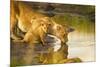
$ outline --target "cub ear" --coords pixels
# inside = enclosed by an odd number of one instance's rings
[[[34,17],[31,19],[31,23],[33,23],[35,21],[36,17]]]
[[[70,28],[67,29],[67,32],[71,32],[75,31],[75,29],[70,27]]]
[[[44,19],[49,19],[49,17],[44,17]]]

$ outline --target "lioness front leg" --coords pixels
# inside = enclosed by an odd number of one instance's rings
[[[18,21],[17,16],[16,18],[17,12],[19,10],[15,10],[16,8],[15,9],[15,4],[12,0],[11,3],[11,7],[10,5],[11,8],[10,13],[11,11],[10,20],[10,35],[11,39],[16,40],[20,39],[17,35],[16,30],[17,32],[16,28],[17,30],[17,25]]]
[[[43,46],[46,46],[47,44],[45,41],[46,33],[42,33],[41,35],[40,33],[40,38]]]
[[[15,19],[16,20],[11,19],[11,24],[10,29],[11,37],[13,40],[17,40],[22,39],[16,35],[17,33],[17,20]]]

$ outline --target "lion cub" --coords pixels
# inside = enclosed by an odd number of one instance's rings
[[[43,18],[38,18],[34,19],[34,17],[31,21],[31,23],[32,23],[30,28],[29,29],[26,33],[23,39],[24,40],[20,40],[18,41],[25,42],[26,42],[30,44],[37,43],[43,42],[42,43],[42,45],[45,45],[45,38],[47,35],[48,31],[51,26],[51,21],[47,18],[49,17],[41,17]]]

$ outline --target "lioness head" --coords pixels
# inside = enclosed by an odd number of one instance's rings
[[[65,25],[55,24],[53,28],[54,29],[53,34],[59,38],[60,38],[60,39],[62,43],[66,43],[68,40],[68,36],[69,32],[75,31],[74,30],[74,29],[69,27],[63,26]]]

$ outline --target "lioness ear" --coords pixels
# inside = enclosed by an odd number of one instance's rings
[[[68,27],[67,32],[72,32],[76,30],[73,28],[69,28]]]
[[[68,33],[70,32],[73,32],[75,29],[71,27],[67,24],[63,24],[64,28],[65,26]]]

